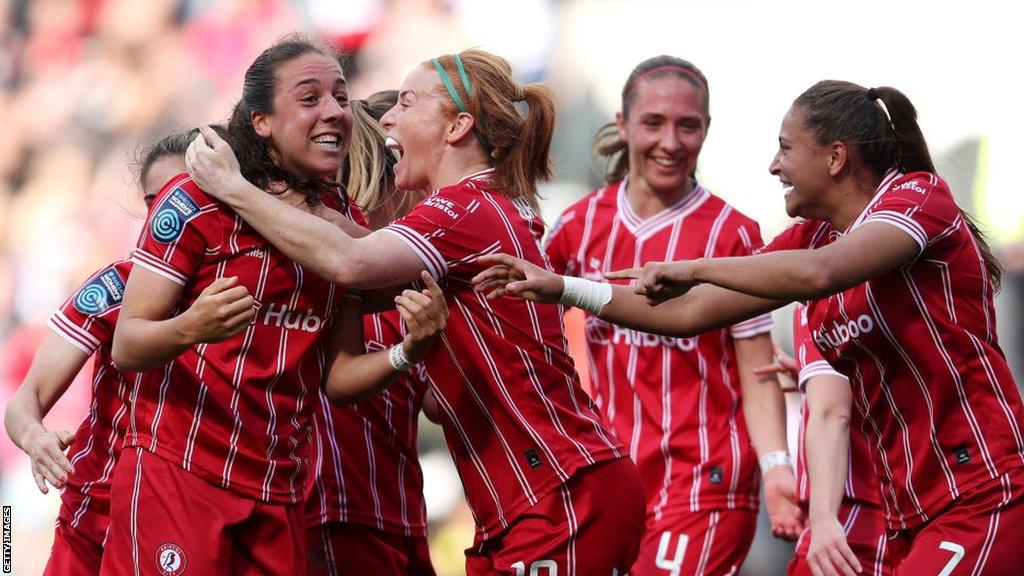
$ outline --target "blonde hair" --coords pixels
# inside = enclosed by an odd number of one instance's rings
[[[533,83],[523,85],[515,82],[510,64],[503,58],[477,48],[458,53],[471,87],[469,91],[462,81],[455,55],[445,55],[436,59],[452,81],[452,86],[475,121],[475,132],[482,147],[488,155],[488,164],[494,168],[493,184],[511,196],[525,198],[534,208],[538,208],[536,184],[538,180],[546,181],[551,179],[552,173],[549,151],[554,127],[556,106],[553,92],[545,85]],[[453,115],[459,112],[451,96],[443,86],[439,89],[445,98],[444,108]],[[527,110],[524,117],[517,106],[517,102],[525,102]],[[427,61],[422,65],[431,70],[435,70],[433,61]]]
[[[351,199],[366,213],[372,212],[380,206],[393,179],[393,168],[396,161],[395,157],[385,144],[386,134],[378,121],[397,101],[397,91],[392,90],[378,92],[363,100],[354,100],[350,103],[353,118],[352,141],[343,171],[342,181],[346,182],[346,190]]]

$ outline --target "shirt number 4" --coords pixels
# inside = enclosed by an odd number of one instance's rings
[[[657,568],[668,571],[669,576],[679,576],[683,565],[686,549],[688,545],[689,537],[684,534],[679,534],[675,546],[673,555],[669,558],[669,551],[671,547],[672,535],[670,531],[664,531],[661,536],[655,560],[655,564]]]

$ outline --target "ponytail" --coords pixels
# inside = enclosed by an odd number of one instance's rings
[[[478,49],[472,49],[453,55],[445,55],[422,64],[425,68],[437,71],[444,85],[439,90],[445,97],[445,109],[453,115],[463,110],[473,116],[475,135],[487,157],[488,164],[495,169],[492,178],[493,185],[511,196],[524,198],[535,210],[539,210],[536,182],[550,180],[552,173],[550,158],[550,145],[554,130],[556,105],[552,90],[541,84],[520,85],[513,79],[511,66],[503,58]],[[527,110],[524,116],[515,104],[525,102]]]
[[[804,124],[815,134],[819,146],[840,140],[851,147],[874,173],[881,176],[892,169],[905,173],[914,172],[936,173],[936,169],[917,119],[917,111],[906,95],[893,87],[866,88],[850,82],[826,80],[815,84],[794,100],[793,107],[803,113]],[[978,246],[991,282],[996,289],[1000,288],[1003,269],[973,218],[960,207],[961,213]]]

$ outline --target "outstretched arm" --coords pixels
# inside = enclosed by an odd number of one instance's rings
[[[677,297],[653,306],[645,296],[636,293],[632,287],[612,286],[610,299],[591,310],[601,318],[616,324],[657,334],[687,337],[734,324],[754,317],[782,306],[788,302],[755,297],[707,284],[693,289]],[[510,255],[499,254],[481,257],[478,262],[492,267],[478,274],[473,280],[478,291],[486,293],[489,299],[506,296],[516,296],[543,303],[570,303],[563,300],[565,284],[563,277]]]
[[[699,284],[710,284],[756,297],[786,301],[818,299],[847,289],[886,272],[911,260],[918,254],[919,246],[907,233],[885,223],[867,222],[835,242],[820,248],[805,250],[783,250],[748,256],[715,258],[684,261],[650,263],[641,268],[609,274],[608,278],[637,278],[637,290],[654,301],[663,301],[674,297]]]
[[[5,426],[10,439],[30,457],[33,477],[42,494],[48,492],[47,483],[59,489],[75,470],[64,452],[73,441],[73,434],[65,430],[50,431],[45,427],[42,420],[56,401],[60,398],[88,359],[88,355],[73,346],[57,334],[51,333],[36,352],[27,375],[11,399],[5,411]]]
[[[378,231],[355,239],[347,225],[341,227],[293,206],[283,204],[244,179],[237,160],[228,144],[207,127],[201,127],[202,134],[190,145],[186,155],[186,164],[193,179],[208,194],[227,204],[264,237],[287,256],[331,282],[357,288],[377,288],[413,282],[425,267],[420,258],[399,239],[390,234]]]

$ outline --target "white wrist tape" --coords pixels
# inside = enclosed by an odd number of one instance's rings
[[[415,364],[406,357],[402,343],[398,343],[390,348],[388,352],[388,360],[394,369],[399,372],[406,372]]]
[[[772,468],[783,465],[788,466],[792,466],[792,460],[790,454],[786,451],[779,450],[770,452],[760,457],[759,464],[763,474]]]
[[[612,298],[613,293],[611,284],[601,282],[597,282],[570,276],[562,276],[564,287],[559,303],[579,308],[598,315],[603,308]]]

